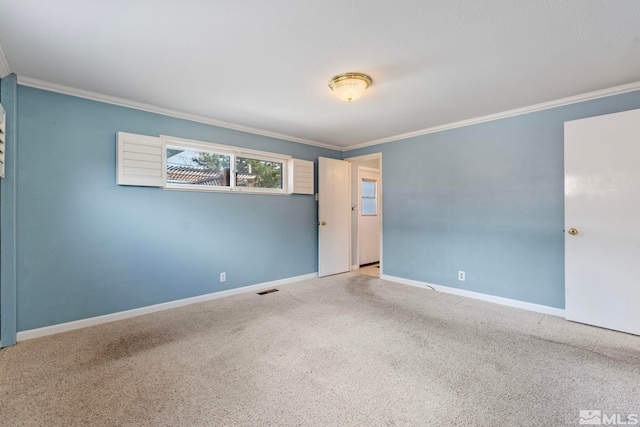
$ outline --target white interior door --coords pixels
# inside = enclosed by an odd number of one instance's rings
[[[349,183],[349,162],[345,161],[320,157],[318,161],[318,213],[319,227],[318,238],[319,242],[318,257],[318,273],[320,277],[350,271],[350,206]]]
[[[640,335],[640,186],[640,109],[585,119],[565,123],[565,223],[566,319]],[[577,230],[577,234],[567,234],[572,228]]]
[[[374,263],[380,261],[380,245],[381,241],[380,218],[380,205],[379,189],[380,171],[365,167],[358,167],[358,249],[359,265]]]

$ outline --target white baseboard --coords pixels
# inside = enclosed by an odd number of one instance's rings
[[[82,328],[129,318],[193,304],[263,289],[301,281],[317,277],[317,272],[304,275],[298,276],[252,285],[183,299],[153,305],[119,312],[94,317],[23,331],[17,333],[17,341],[22,341]]]
[[[352,271],[357,270],[361,267],[358,265],[352,265],[350,269]]]
[[[417,287],[425,289],[433,288],[437,291],[470,298],[498,304],[536,312],[561,317],[565,317],[565,310],[557,308],[505,298],[476,292],[439,285],[387,275],[381,275],[381,279],[385,280]]]

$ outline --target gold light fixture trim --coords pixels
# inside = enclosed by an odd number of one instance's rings
[[[328,85],[338,98],[342,99],[349,102],[356,100],[363,96],[366,90],[372,84],[372,78],[365,74],[354,72],[350,72],[337,75],[328,81]]]

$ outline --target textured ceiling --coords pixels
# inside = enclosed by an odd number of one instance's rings
[[[29,77],[309,140],[343,147],[640,80],[640,0],[441,0],[437,1],[339,0],[311,1],[121,0],[99,1],[75,0],[0,0],[0,39],[12,72]],[[351,104],[338,100],[327,87],[327,80],[336,74],[349,71],[365,72],[374,79],[365,97]]]

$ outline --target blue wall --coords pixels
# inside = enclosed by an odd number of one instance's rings
[[[152,135],[164,134],[285,154],[316,161],[318,156],[343,158],[339,152],[183,120],[25,87],[17,86],[18,133],[16,246],[17,327],[20,331],[317,271],[317,208],[313,196],[280,196],[168,191],[152,188],[116,186],[115,181],[115,132],[120,131]],[[384,274],[562,308],[564,304],[563,163],[563,121],[640,108],[640,91],[364,148],[344,153],[344,158],[375,152],[383,152]],[[7,207],[4,180],[2,194],[3,222]],[[457,270],[466,270],[467,282],[457,281]],[[226,271],[228,281],[219,284],[218,275]]]
[[[346,152],[344,158],[379,152],[383,152],[383,270],[384,274],[560,308],[564,308],[564,212],[563,127],[565,121],[640,108],[640,91],[614,96],[426,135]],[[458,269],[466,272],[466,282],[457,281]]]
[[[17,327],[20,331],[263,282],[317,272],[317,206],[313,196],[303,195],[281,196],[169,191],[152,188],[116,186],[115,181],[115,133],[121,131],[150,135],[161,134],[292,155],[297,158],[317,161],[318,156],[341,158],[340,152],[178,119],[26,87],[19,86],[18,91],[17,228]],[[227,272],[227,282],[219,283],[219,272]]]
[[[16,143],[17,77],[13,74],[0,79],[0,99],[6,112],[5,159],[5,176],[0,181],[0,309],[0,340],[3,346],[13,345],[16,341],[16,208]]]

